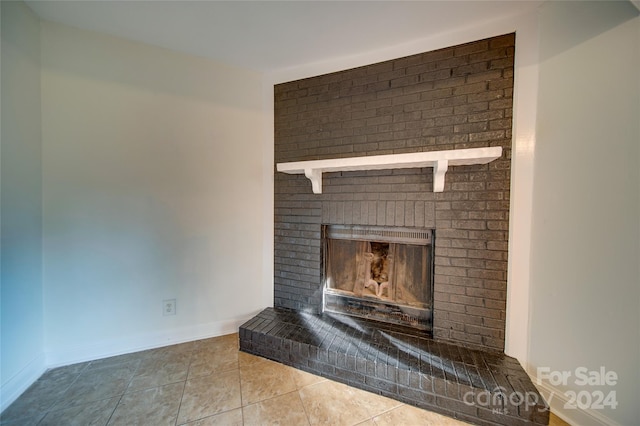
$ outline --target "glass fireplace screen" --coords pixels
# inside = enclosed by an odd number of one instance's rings
[[[324,310],[430,331],[432,327],[433,272],[433,230],[401,227],[356,226],[352,225],[324,225],[323,230],[324,288]]]

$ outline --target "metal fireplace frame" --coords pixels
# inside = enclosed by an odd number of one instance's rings
[[[427,228],[399,227],[391,226],[346,225],[323,224],[321,228],[322,249],[321,254],[322,311],[364,318],[398,326],[414,329],[416,334],[425,334],[432,337],[433,329],[434,278],[435,241],[435,230]],[[372,243],[384,243],[393,244],[402,244],[427,247],[427,258],[423,260],[423,265],[428,271],[423,278],[428,282],[425,289],[429,307],[417,307],[391,300],[381,298],[383,289],[376,286],[377,298],[345,294],[329,287],[328,276],[328,253],[330,240],[341,240],[360,241]],[[392,270],[386,288],[389,295],[395,283],[392,278],[395,274],[393,267],[396,258],[392,257],[390,261]],[[366,264],[365,270],[370,268],[370,263]]]

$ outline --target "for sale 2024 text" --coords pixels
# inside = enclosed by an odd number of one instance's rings
[[[538,367],[537,372],[538,384],[542,384],[546,381],[553,386],[565,386],[572,385],[588,388],[579,391],[571,390],[564,391],[564,395],[568,401],[564,404],[564,409],[603,409],[608,408],[615,409],[618,404],[615,390],[605,388],[616,386],[618,379],[618,374],[614,371],[607,371],[605,367],[601,366],[598,370],[590,370],[586,367],[578,367],[574,370],[552,370],[548,367]],[[552,393],[549,398],[552,399],[554,395]]]

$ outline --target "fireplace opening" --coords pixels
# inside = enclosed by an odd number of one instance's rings
[[[433,274],[433,248],[434,230],[419,228],[346,225],[322,225],[323,253],[323,307],[324,311],[355,316],[397,325],[411,327],[430,335],[432,330]]]

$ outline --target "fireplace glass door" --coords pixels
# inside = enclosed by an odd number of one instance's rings
[[[390,227],[335,225],[325,225],[323,229],[324,289],[324,310],[430,331],[432,322],[433,230],[399,227]]]

